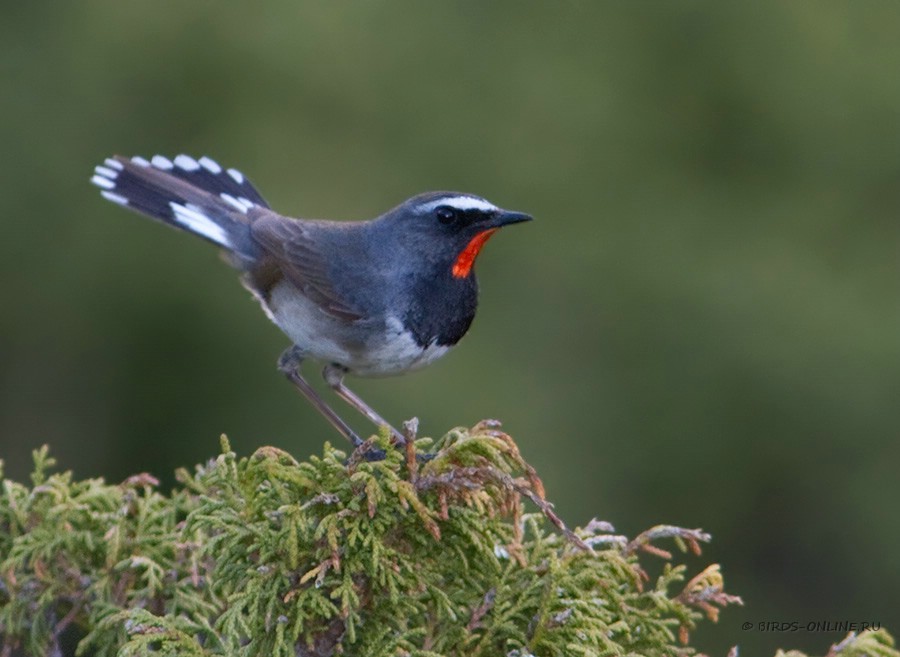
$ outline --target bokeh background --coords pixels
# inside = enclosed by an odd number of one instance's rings
[[[0,449],[9,477],[26,478],[32,449],[45,442],[75,476],[117,479],[149,470],[171,485],[173,469],[215,455],[223,431],[242,455],[270,443],[304,457],[339,439],[273,368],[286,340],[265,318],[210,246],[106,204],[88,182],[94,165],[110,154],[207,154],[248,174],[277,210],[307,217],[366,218],[428,188],[469,190],[538,218],[494,238],[478,262],[483,304],[470,336],[445,360],[409,377],[355,382],[357,391],[395,422],[416,414],[427,436],[487,417],[499,417],[541,474],[561,516],[576,525],[598,515],[631,535],[661,521],[710,530],[715,542],[691,567],[722,562],[728,588],[747,602],[695,634],[697,646],[720,656],[736,641],[745,654],[770,654],[780,645],[823,652],[844,633],[741,631],[743,622],[870,621],[900,630],[900,266],[900,4],[886,2],[622,3],[448,2],[336,3],[88,0],[76,3],[5,3],[0,12]]]

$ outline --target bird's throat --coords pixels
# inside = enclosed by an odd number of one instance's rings
[[[480,251],[488,240],[498,229],[492,228],[483,231],[475,235],[457,257],[452,267],[452,275],[456,278],[465,278],[470,274],[476,258]]]

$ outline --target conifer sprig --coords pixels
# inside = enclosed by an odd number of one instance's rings
[[[536,472],[522,458],[513,440],[494,423],[484,422],[470,429],[456,429],[434,442],[415,438],[415,425],[407,425],[408,450],[391,449],[386,432],[370,441],[387,456],[376,461],[326,445],[322,454],[301,463],[282,450],[267,446],[239,459],[223,436],[220,456],[190,471],[177,471],[178,486],[166,496],[152,476],[142,473],[116,485],[97,479],[75,481],[69,472],[57,472],[46,447],[35,452],[31,487],[3,478],[0,499],[0,657],[19,650],[27,655],[59,654],[63,632],[80,629],[79,654],[105,657],[143,655],[324,657],[334,655],[434,657],[439,655],[475,657],[642,655],[680,657],[697,653],[689,644],[690,632],[704,617],[715,621],[721,608],[741,600],[725,592],[719,565],[711,565],[683,584],[687,571],[659,541],[697,553],[710,536],[700,531],[659,525],[630,540],[600,520],[571,531],[554,512]],[[885,631],[849,637],[828,654],[900,656]],[[662,574],[652,582],[641,559],[665,559]]]

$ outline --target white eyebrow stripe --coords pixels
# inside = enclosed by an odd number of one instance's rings
[[[469,196],[457,196],[453,197],[444,197],[420,206],[421,212],[429,212],[439,207],[446,206],[455,208],[461,210],[481,210],[487,212],[499,210],[499,208],[486,200],[481,198]]]

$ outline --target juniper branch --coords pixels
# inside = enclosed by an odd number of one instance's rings
[[[705,617],[714,622],[721,608],[741,601],[726,592],[719,567],[713,564],[684,583],[686,568],[657,543],[672,540],[683,550],[697,551],[710,537],[702,531],[659,525],[630,540],[601,520],[571,531],[554,512],[537,475],[496,422],[484,422],[469,430],[457,429],[436,441],[417,437],[414,423],[404,426],[408,446],[402,451],[389,448],[387,434],[366,441],[386,452],[386,459],[373,462],[326,445],[322,456],[299,462],[284,451],[266,446],[247,458],[238,458],[223,436],[221,455],[191,471],[177,471],[178,488],[164,496],[151,475],[139,474],[115,486],[98,479],[75,481],[70,473],[56,472],[46,447],[35,452],[31,487],[3,478],[0,499],[0,656],[58,654],[59,636],[73,626],[81,629],[80,653],[105,656],[146,655],[330,657],[334,655],[505,657],[628,654],[676,657],[697,654],[689,644],[691,630]],[[833,647],[828,657],[868,654],[900,657],[886,632],[866,632]],[[669,562],[652,587],[640,560],[648,554]]]

